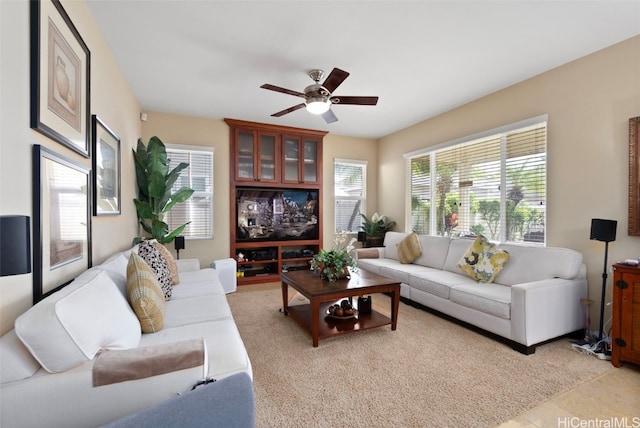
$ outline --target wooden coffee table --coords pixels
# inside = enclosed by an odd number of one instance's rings
[[[343,279],[332,282],[321,279],[315,272],[307,270],[281,272],[283,307],[283,312],[295,320],[304,328],[311,333],[313,346],[317,347],[320,338],[325,338],[330,336],[375,328],[390,324],[392,330],[396,330],[400,295],[400,282],[366,271],[360,270],[351,273],[351,279]],[[326,312],[329,306],[343,299],[358,296],[369,295],[376,293],[391,293],[391,318],[384,315],[372,309],[370,314],[364,314],[358,313],[356,317],[349,319],[336,319],[327,316]],[[289,286],[310,300],[309,304],[288,306],[288,290]],[[357,309],[355,300],[352,305]]]

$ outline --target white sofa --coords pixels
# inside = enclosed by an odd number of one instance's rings
[[[4,428],[21,427],[91,427],[103,425],[189,391],[198,382],[206,378],[221,379],[243,371],[252,378],[251,364],[226,299],[225,290],[217,272],[212,268],[200,269],[198,260],[177,260],[180,282],[174,286],[171,299],[165,303],[164,328],[155,333],[142,334],[138,320],[126,299],[127,278],[125,273],[132,249],[114,255],[105,262],[86,271],[61,290],[45,298],[16,320],[15,328],[0,338],[0,425]],[[124,381],[94,387],[94,364],[100,351],[106,349],[102,355],[130,355],[133,351],[158,353],[176,343],[189,340],[201,342],[202,364],[144,378]],[[224,272],[219,276],[235,279],[235,268],[226,259],[219,264],[234,272]],[[231,290],[235,289],[235,283],[226,286]]]
[[[418,235],[422,254],[410,264],[400,264],[397,246],[408,234],[398,232],[387,232],[383,247],[360,250],[357,262],[359,268],[401,281],[401,298],[408,303],[429,308],[505,339],[520,353],[530,354],[536,351],[534,345],[584,329],[584,316],[581,299],[587,297],[586,269],[580,253],[571,249],[507,244],[498,246],[510,253],[510,259],[492,283],[480,283],[465,274],[457,264],[474,241],[467,239]]]

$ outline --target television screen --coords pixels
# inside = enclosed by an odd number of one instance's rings
[[[272,189],[236,188],[237,228],[236,238],[237,242],[250,241],[314,240],[319,238],[318,213],[318,190],[296,189]]]

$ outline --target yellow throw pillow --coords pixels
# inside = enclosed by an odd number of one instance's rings
[[[488,283],[493,282],[510,258],[510,254],[505,250],[500,249],[494,244],[488,241],[483,235],[479,235],[474,241],[457,265],[469,276],[479,282]]]
[[[127,267],[127,295],[129,302],[140,322],[141,328],[143,333],[152,333],[160,331],[164,326],[165,300],[164,296],[155,273],[141,257],[132,252]]]
[[[179,283],[179,276],[178,269],[176,261],[173,257],[169,250],[162,244],[156,241],[152,244],[157,248],[164,257],[167,263],[167,266],[170,272],[171,284],[175,285]]]
[[[411,263],[418,258],[422,254],[422,250],[420,242],[416,233],[412,232],[403,239],[397,246],[399,261],[403,264],[407,264]]]

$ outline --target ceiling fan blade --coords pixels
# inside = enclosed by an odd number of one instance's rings
[[[297,110],[306,107],[305,103],[301,103],[301,104],[296,105],[286,109],[278,112],[271,115],[273,117],[279,117]]]
[[[305,98],[305,94],[300,92],[291,90],[273,85],[269,84],[262,84],[261,88],[270,90],[295,96],[299,96],[300,97]]]
[[[335,115],[331,109],[330,109],[323,113],[322,116],[326,123],[332,123],[338,121],[338,119]]]
[[[349,76],[349,73],[343,70],[336,68],[334,68],[322,85],[324,87],[331,93]]]
[[[378,101],[378,96],[336,96],[331,98],[332,102],[336,104],[359,105],[376,105]]]

